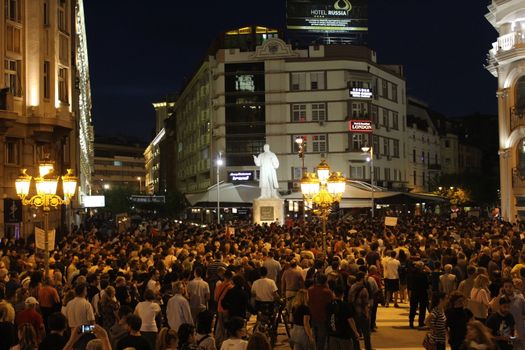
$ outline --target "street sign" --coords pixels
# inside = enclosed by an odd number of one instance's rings
[[[349,123],[349,131],[352,132],[372,133],[373,131],[372,122],[369,120],[350,120]]]

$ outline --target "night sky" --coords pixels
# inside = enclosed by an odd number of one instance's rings
[[[89,52],[95,135],[131,135],[150,142],[154,127],[154,110],[151,103],[162,100],[165,95],[177,91],[185,78],[189,78],[204,56],[211,43],[220,32],[249,24],[255,24],[272,27],[285,27],[285,0],[231,0],[221,1],[199,0],[194,1],[170,0],[141,1],[137,0],[104,1],[84,0]],[[483,68],[487,53],[498,34],[484,18],[489,0],[444,2],[435,0],[369,0],[369,46],[377,51],[379,63],[404,65],[407,78],[408,93],[429,103],[432,108],[449,116],[459,116],[478,112],[496,114],[497,102],[495,97],[496,79]]]

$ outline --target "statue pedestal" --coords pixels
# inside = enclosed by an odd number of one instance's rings
[[[253,202],[253,222],[256,224],[262,224],[266,223],[269,224],[277,221],[281,225],[283,225],[285,221],[284,212],[284,200],[279,198],[270,198],[268,199],[255,199]]]

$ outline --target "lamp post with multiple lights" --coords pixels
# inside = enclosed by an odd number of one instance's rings
[[[374,183],[374,158],[373,147],[369,146],[365,146],[361,147],[362,152],[369,154],[370,170],[370,178],[371,176],[370,182],[372,190],[371,193],[371,215],[372,219],[374,218],[375,214],[375,197],[374,190],[375,192]]]
[[[21,199],[24,206],[32,206],[37,208],[41,207],[44,215],[44,246],[45,254],[44,258],[45,276],[49,277],[49,212],[61,205],[69,205],[71,198],[75,195],[78,179],[73,174],[72,169],[67,169],[67,174],[62,176],[54,176],[54,168],[52,162],[46,162],[39,165],[39,177],[34,178],[27,174],[27,169],[21,169],[22,173],[16,180],[15,184],[17,194]],[[28,198],[32,179],[34,179],[37,194]],[[56,194],[57,190],[57,185],[61,179],[64,198]]]
[[[345,190],[346,184],[346,178],[339,172],[332,172],[325,160],[322,160],[315,173],[311,173],[305,172],[301,181],[301,190],[306,201],[310,202],[316,205],[316,208],[312,211],[322,219],[323,239],[323,249],[326,254],[326,224],[332,205],[336,202],[340,201]]]
[[[220,167],[224,165],[224,161],[222,157],[222,152],[219,152],[218,159],[217,157],[216,164],[216,174],[217,204],[217,224],[220,224],[220,190],[219,186],[220,178]]]

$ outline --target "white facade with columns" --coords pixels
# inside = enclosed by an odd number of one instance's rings
[[[500,185],[501,197],[501,213],[504,220],[514,221],[519,218],[525,218],[525,2],[521,0],[492,0],[492,4],[488,6],[489,12],[486,17],[499,33],[499,37],[489,52],[487,68],[498,80],[497,98],[498,102],[499,126]]]

